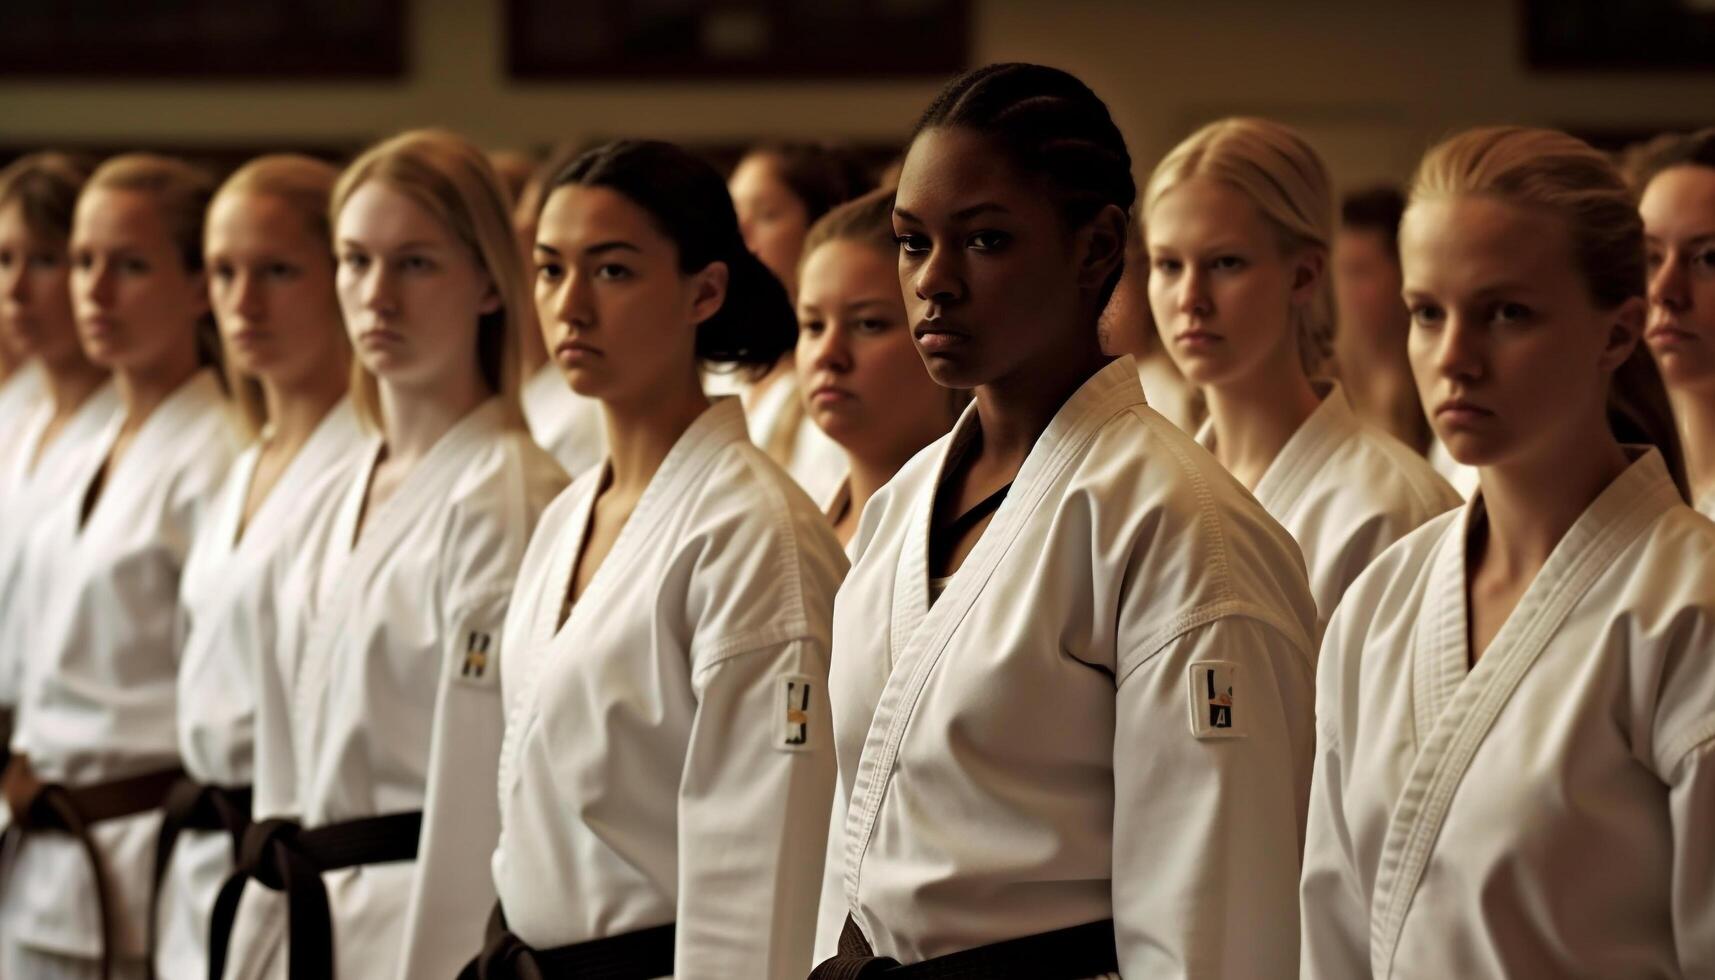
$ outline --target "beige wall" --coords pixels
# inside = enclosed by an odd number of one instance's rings
[[[1405,175],[1424,145],[1449,129],[1484,121],[1512,121],[1603,129],[1709,124],[1715,115],[1715,76],[1575,76],[1530,74],[1520,64],[1516,4],[1507,0],[1439,0],[1435,3],[1323,0],[1303,5],[1258,0],[977,0],[976,60],[1033,59],[1073,69],[1107,99],[1130,140],[1140,175],[1178,138],[1202,121],[1234,112],[1267,114],[1301,126],[1322,149],[1339,178],[1346,184]],[[401,84],[0,83],[0,144],[139,144],[357,143],[405,126],[436,124],[456,128],[493,147],[539,145],[622,133],[710,141],[790,134],[889,140],[906,128],[937,87],[934,81],[837,84],[517,84],[504,78],[499,0],[412,0],[412,75]]]

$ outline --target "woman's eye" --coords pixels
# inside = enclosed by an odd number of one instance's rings
[[[564,271],[558,263],[541,263],[536,266],[535,274],[539,280],[551,282],[558,281]]]
[[[267,277],[280,280],[289,279],[295,276],[298,271],[296,267],[282,262],[276,262],[267,264],[263,271]]]
[[[215,279],[223,282],[230,281],[235,275],[235,270],[231,265],[223,264],[216,264],[211,271]]]
[[[1234,271],[1244,268],[1246,264],[1245,260],[1238,256],[1229,255],[1217,257],[1210,266],[1217,271]]]
[[[1493,318],[1496,322],[1505,323],[1519,323],[1529,319],[1532,313],[1529,308],[1517,303],[1506,302],[1496,305]]]
[[[929,245],[925,236],[912,234],[896,235],[896,239],[902,252],[909,255],[918,255],[926,253],[929,249]]]
[[[1715,268],[1715,249],[1707,249],[1699,252],[1695,254],[1692,260],[1693,264],[1704,269],[1710,269]]]
[[[355,271],[361,271],[367,268],[369,264],[369,259],[367,255],[359,253],[346,253],[341,259],[342,264]]]
[[[1431,326],[1439,324],[1443,316],[1443,312],[1440,308],[1426,304],[1418,304],[1409,306],[1409,311],[1412,321],[1420,325]]]
[[[992,251],[1005,246],[1010,241],[1011,236],[1004,232],[992,230],[986,230],[972,234],[968,240],[971,247],[981,251]]]
[[[149,265],[141,259],[135,258],[130,258],[123,261],[121,265],[122,270],[129,274],[136,275],[146,274],[149,270]]]
[[[1182,264],[1178,259],[1161,258],[1155,260],[1152,267],[1153,271],[1168,275],[1176,274],[1180,271]]]
[[[881,333],[890,328],[891,324],[889,320],[878,318],[864,318],[857,321],[857,326],[860,331],[868,333]]]
[[[430,270],[434,267],[432,262],[424,256],[416,255],[411,255],[403,258],[400,263],[402,268],[410,272],[425,272]]]
[[[1663,255],[1659,251],[1651,250],[1646,252],[1646,269],[1653,271],[1660,268],[1664,261]]]
[[[631,270],[626,266],[615,263],[608,263],[598,266],[595,270],[595,276],[598,280],[617,281],[626,279],[631,276]]]
[[[810,319],[800,321],[800,332],[814,336],[821,334],[825,327],[824,321],[818,320]]]

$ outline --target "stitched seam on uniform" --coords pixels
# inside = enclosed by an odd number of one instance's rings
[[[1475,700],[1459,722],[1429,779],[1422,808],[1408,831],[1403,855],[1398,862],[1404,873],[1391,883],[1383,916],[1374,922],[1372,941],[1383,954],[1382,973],[1390,972],[1399,936],[1453,798],[1476,752],[1492,728],[1498,712],[1549,641],[1544,626],[1550,613],[1566,614],[1608,567],[1614,553],[1624,549],[1613,542],[1634,539],[1661,515],[1634,506],[1642,491],[1598,503],[1622,516],[1620,520],[1598,531],[1575,549],[1581,553],[1565,573],[1572,585],[1536,603],[1519,632],[1531,649],[1528,656],[1515,654],[1503,663],[1500,674],[1477,693]],[[1566,537],[1580,533],[1579,524],[1575,524]]]
[[[1211,489],[1206,479],[1186,453],[1169,439],[1161,442],[1180,466],[1181,476],[1191,484],[1196,502],[1199,522],[1212,540],[1212,547],[1207,550],[1212,562],[1211,576],[1216,582],[1218,598],[1236,598],[1237,594],[1231,579],[1224,526]],[[1134,410],[1133,415],[1149,426],[1150,420]]]
[[[806,632],[796,633],[770,630],[765,632],[753,631],[733,639],[744,641],[741,648],[734,649],[695,668],[692,673],[692,677],[700,677],[732,661],[755,654],[766,652],[795,643],[801,643],[813,647],[822,646],[813,635]],[[806,673],[800,669],[794,669],[788,673]]]
[[[1681,734],[1664,741],[1663,756],[1672,760],[1666,773],[1661,774],[1664,779],[1670,781],[1677,777],[1689,757],[1715,742],[1715,717],[1708,717],[1695,724]]]
[[[810,630],[807,622],[800,615],[795,622],[760,627],[743,631],[725,636],[705,646],[701,663],[693,667],[693,675],[698,675],[731,659],[787,642],[802,641],[813,642],[816,638]]]
[[[1139,647],[1150,651],[1122,670],[1115,681],[1117,687],[1139,668],[1155,659],[1172,644],[1189,632],[1227,618],[1241,618],[1256,621],[1274,629],[1290,642],[1296,652],[1304,656],[1306,643],[1301,630],[1294,625],[1285,622],[1271,610],[1257,603],[1237,598],[1230,598],[1199,606],[1178,616],[1169,626],[1152,633],[1150,639]]]

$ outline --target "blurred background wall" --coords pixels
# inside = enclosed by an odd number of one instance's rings
[[[971,0],[968,61],[1033,60],[1072,69],[1108,101],[1131,144],[1140,178],[1173,143],[1203,121],[1231,113],[1265,114],[1298,126],[1320,147],[1342,185],[1405,178],[1424,145],[1450,130],[1475,123],[1507,121],[1561,126],[1612,144],[1660,130],[1690,128],[1715,122],[1715,71],[1542,71],[1525,65],[1521,5],[1503,0],[1309,0]],[[621,134],[657,136],[708,146],[732,146],[762,137],[835,138],[875,144],[899,140],[942,80],[666,80],[534,81],[510,77],[506,56],[507,10],[501,0],[403,0],[405,70],[396,80],[181,80],[0,77],[0,148],[8,155],[43,146],[228,151],[286,147],[351,149],[398,128],[433,124],[460,130],[492,149],[534,149]]]

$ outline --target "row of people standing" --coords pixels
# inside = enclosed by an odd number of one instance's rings
[[[477,151],[445,134],[408,134],[372,149],[339,176],[306,160],[264,159],[213,190],[170,161],[121,157],[86,182],[68,224],[80,348],[54,354],[117,405],[87,443],[66,442],[69,395],[44,414],[74,461],[23,544],[23,676],[7,795],[14,817],[0,916],[7,977],[138,973],[148,949],[162,975],[449,976],[548,975],[608,964],[639,977],[850,975],[894,961],[1001,976],[1293,976],[1309,976],[1681,973],[1709,968],[1705,760],[1715,677],[1700,657],[1715,600],[1701,575],[1715,531],[1679,498],[1676,444],[1642,333],[1644,227],[1611,166],[1571,138],[1524,129],[1466,133],[1425,159],[1402,238],[1416,383],[1452,456],[1480,468],[1483,494],[1466,507],[1409,448],[1357,422],[1339,387],[1315,381],[1329,345],[1330,182],[1314,151],[1283,126],[1237,119],[1199,131],[1158,166],[1137,211],[1129,153],[1098,98],[1064,72],[1007,64],[960,77],[928,109],[913,136],[898,184],[825,216],[788,274],[797,300],[749,250],[719,175],[674,146],[622,141],[578,157],[546,184],[532,239],[533,313],[503,191]],[[778,372],[793,348],[807,415],[847,450],[847,478],[815,504],[751,441],[740,406],[704,394],[707,363]],[[1163,346],[1208,402],[1208,426],[1187,434],[1147,407],[1133,362],[1104,353],[1102,315],[1141,254]],[[604,455],[570,482],[523,430],[521,330],[533,322],[569,388],[600,406]],[[235,398],[269,426],[247,450],[224,418],[201,284],[206,272]],[[1658,276],[1694,276],[1696,234],[1657,234]],[[1566,878],[1565,855],[1606,839],[1632,848]]]

